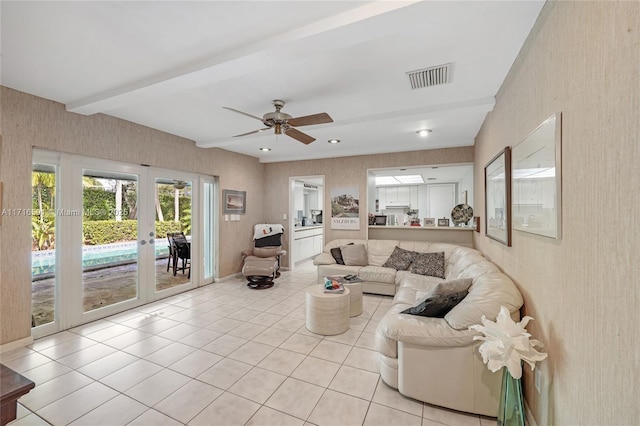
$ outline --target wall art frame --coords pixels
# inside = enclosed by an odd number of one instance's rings
[[[545,120],[512,150],[513,192],[512,200],[513,206],[513,229],[554,239],[561,239],[561,223],[562,219],[561,210],[561,147],[562,115],[558,111]]]
[[[223,214],[246,214],[246,191],[228,190],[223,190]]]
[[[511,247],[511,149],[507,146],[494,157],[486,164],[484,169],[485,185],[485,236],[508,246]]]

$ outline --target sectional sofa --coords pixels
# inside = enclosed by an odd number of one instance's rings
[[[443,243],[389,240],[333,240],[326,245],[322,254],[315,259],[319,283],[325,275],[357,274],[364,280],[363,287],[365,292],[394,296],[390,310],[380,320],[376,333],[376,348],[379,353],[379,369],[383,381],[406,396],[429,403],[461,411],[496,417],[501,384],[501,373],[491,373],[483,363],[478,351],[479,342],[472,339],[477,332],[467,330],[470,325],[479,324],[483,315],[492,320],[496,318],[501,306],[508,308],[514,320],[520,320],[519,310],[523,303],[522,295],[512,280],[474,249]],[[429,294],[438,284],[462,278],[472,279],[466,297],[442,318],[425,317],[401,313]],[[414,274],[411,269],[400,271],[382,266],[393,252],[396,246],[406,250],[422,253],[444,252],[444,278]],[[330,249],[350,244],[365,244],[368,256],[368,265],[337,265]]]

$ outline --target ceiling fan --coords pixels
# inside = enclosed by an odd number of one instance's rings
[[[225,109],[236,112],[261,121],[267,127],[234,136],[232,137],[239,137],[257,133],[274,128],[276,134],[284,134],[297,140],[305,144],[309,144],[317,139],[296,129],[294,127],[327,123],[333,122],[332,118],[326,113],[321,113],[299,117],[292,117],[291,115],[281,112],[282,107],[284,106],[285,102],[281,100],[273,100],[273,104],[275,108],[275,112],[271,112],[264,114],[262,118],[228,107],[222,107]]]

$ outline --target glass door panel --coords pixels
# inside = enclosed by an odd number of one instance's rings
[[[82,219],[82,285],[83,291],[82,306],[85,313],[139,297],[138,277],[138,217],[139,183],[136,175],[117,173],[105,171],[85,170],[82,177],[83,210]]]
[[[155,196],[155,231],[156,235],[155,248],[155,275],[156,291],[166,290],[191,283],[191,239],[193,195],[193,181],[156,177],[154,190]]]
[[[55,230],[56,226],[55,202],[56,188],[56,165],[34,163],[32,171],[32,207],[31,211],[32,229],[32,328],[56,322],[56,252],[55,248],[56,240]]]

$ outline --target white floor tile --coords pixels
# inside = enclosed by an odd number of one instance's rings
[[[187,423],[224,392],[222,390],[196,380],[192,380],[180,388],[155,405],[155,409],[183,423]]]
[[[55,425],[65,425],[80,417],[111,399],[118,397],[118,392],[98,382],[94,382],[52,403],[37,411],[38,415]]]
[[[386,426],[396,424],[394,425],[413,426],[422,426],[422,417],[417,416],[401,411],[373,403],[369,407],[363,426]]]
[[[26,356],[19,357],[3,363],[5,366],[19,373],[22,373],[26,371],[48,363],[52,361],[52,359],[37,352],[32,352],[25,355]]]
[[[369,402],[358,398],[330,390],[327,389],[307,420],[315,425],[324,426],[353,425],[359,425],[363,424],[369,405]]]
[[[383,380],[379,380],[376,390],[373,397],[372,402],[409,413],[421,417],[423,412],[423,402],[409,398],[403,395],[397,390],[387,385]]]
[[[303,426],[304,421],[283,413],[264,406],[263,405],[245,425],[246,426],[272,426],[276,425],[281,426]]]
[[[77,369],[85,365],[100,359],[117,351],[116,349],[101,343],[96,343],[94,345],[58,359],[58,362],[74,369]]]
[[[212,330],[201,329],[178,340],[181,343],[189,345],[198,348],[202,348],[224,335],[222,333],[216,332]]]
[[[57,377],[39,386],[37,386],[28,393],[20,398],[19,402],[30,410],[35,411],[77,390],[90,384],[93,380],[75,371],[72,371],[68,373]]]
[[[352,346],[330,341],[326,340],[321,340],[318,344],[309,355],[314,357],[319,358],[338,363],[342,363],[347,357],[352,348]]]
[[[325,360],[309,356],[298,366],[291,375],[293,377],[319,386],[326,387],[328,386],[335,376],[340,367],[340,364]]]
[[[272,327],[268,328],[261,333],[255,336],[252,340],[256,342],[270,345],[275,347],[279,346],[294,333],[290,331],[274,328]]]
[[[124,367],[137,361],[138,358],[127,353],[118,351],[101,359],[88,364],[78,369],[79,372],[88,376],[96,380],[100,379],[119,370]]]
[[[227,391],[260,404],[263,404],[284,381],[286,376],[270,371],[256,367],[251,370],[229,388]]]
[[[260,367],[287,376],[291,374],[305,358],[304,355],[294,352],[278,348],[277,348],[272,352],[257,365]]]
[[[228,358],[224,358],[212,367],[199,375],[197,379],[221,389],[227,389],[254,367],[251,365],[237,361]]]
[[[294,334],[286,340],[280,347],[289,350],[307,355],[320,343],[320,339],[314,337],[297,334]]]
[[[197,348],[177,342],[174,342],[144,357],[145,360],[167,367],[172,364],[175,363],[191,353],[197,350]]]
[[[274,347],[251,341],[250,341],[245,344],[227,356],[230,358],[249,364],[256,365],[274,350]]]
[[[339,370],[329,386],[329,389],[331,389],[361,398],[367,400],[371,400],[375,391],[379,378],[379,374],[372,373],[367,371],[343,365]]]
[[[180,426],[181,423],[155,410],[151,409],[152,410],[148,410],[138,417],[128,424],[134,426]]]
[[[147,339],[138,342],[124,348],[122,350],[135,356],[142,357],[146,356],[174,342],[168,339],[163,338],[158,336],[152,336]]]
[[[40,417],[35,414],[30,414],[10,423],[11,426],[50,426],[50,424]]]
[[[222,356],[202,350],[197,350],[181,358],[180,360],[170,365],[169,368],[187,376],[194,378],[211,367],[222,359]]]
[[[38,386],[52,379],[67,373],[72,370],[68,367],[55,361],[52,361],[21,373],[25,376],[34,382]]]
[[[292,378],[287,378],[286,380],[264,404],[279,411],[280,411],[305,420],[309,415],[320,399],[325,390],[324,388]]]
[[[134,399],[150,407],[156,404],[183,386],[190,381],[189,377],[167,369],[160,371],[156,374],[146,379],[127,390],[125,394]]]
[[[121,392],[124,392],[132,387],[162,370],[162,367],[145,360],[138,360],[100,379],[101,382]]]
[[[71,423],[72,426],[84,426],[88,425],[95,426],[112,426],[125,425],[139,416],[149,408],[123,394],[119,395],[96,408]]]
[[[149,338],[153,336],[153,334],[144,332],[136,329],[127,329],[130,330],[123,333],[103,341],[104,344],[111,346],[120,350],[139,342]]]
[[[378,363],[379,357],[379,353],[376,351],[355,347],[353,347],[347,357],[344,361],[344,365],[346,365],[362,369],[376,373],[379,373]]]
[[[205,426],[218,425],[244,425],[254,414],[260,407],[260,405],[247,399],[226,392],[204,409],[204,410],[188,423],[190,425],[200,425]]]

